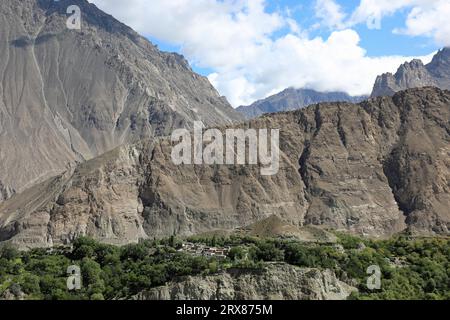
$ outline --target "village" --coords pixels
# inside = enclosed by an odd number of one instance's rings
[[[232,248],[228,246],[224,247],[213,247],[202,244],[187,242],[182,244],[182,247],[177,252],[182,252],[190,254],[194,256],[201,256],[208,257],[212,258],[213,257],[217,259],[222,260],[226,259],[231,249]]]

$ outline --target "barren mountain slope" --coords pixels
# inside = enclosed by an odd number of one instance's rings
[[[231,229],[246,226],[274,215],[295,225],[323,225],[356,233],[374,236],[387,236],[409,227],[411,231],[424,234],[448,234],[450,225],[450,92],[432,88],[406,90],[391,97],[372,99],[360,104],[339,103],[315,105],[298,111],[265,116],[241,125],[243,127],[280,129],[280,171],[275,176],[261,176],[258,166],[175,166],[171,159],[171,143],[166,139],[122,147],[77,167],[74,171],[44,183],[16,196],[0,205],[0,240],[12,242],[21,247],[45,246],[57,243],[67,243],[80,235],[88,235],[109,243],[126,243],[140,238],[195,234],[218,229]]]
[[[97,156],[122,144],[157,135],[168,135],[175,127],[191,127],[193,121],[201,118],[208,125],[226,124],[240,119],[240,115],[219,95],[206,78],[193,73],[186,60],[180,55],[161,52],[145,39],[129,28],[84,0],[8,0],[0,2],[0,119],[0,201],[40,181],[60,173],[73,163]],[[81,8],[82,30],[70,30],[66,27],[67,9],[70,5],[77,5]]]

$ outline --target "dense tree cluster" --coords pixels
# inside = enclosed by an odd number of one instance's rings
[[[212,274],[230,268],[258,269],[263,268],[265,262],[284,262],[301,267],[331,269],[343,280],[358,286],[359,292],[352,295],[351,299],[450,299],[450,244],[448,239],[435,238],[431,239],[410,239],[403,237],[380,241],[367,240],[339,233],[339,244],[304,243],[292,240],[266,239],[240,236],[193,238],[188,241],[214,246],[231,246],[228,259],[220,260],[192,255],[179,251],[183,242],[174,237],[164,240],[146,241],[136,244],[120,247],[102,244],[88,238],[81,238],[75,241],[72,248],[57,248],[52,250],[36,249],[24,252],[20,252],[8,246],[3,246],[0,250],[0,297],[7,292],[18,297],[22,296],[28,299],[88,299],[95,300],[128,298],[142,291],[188,275]],[[67,268],[72,265],[79,265],[82,277],[82,289],[77,291],[69,291],[67,287]],[[372,265],[379,266],[382,273],[380,290],[368,290],[366,283],[368,277],[367,268]]]
[[[73,244],[73,250],[62,249],[55,249],[52,253],[46,250],[38,249],[20,253],[12,248],[6,247],[0,249],[0,295],[13,284],[21,290],[28,299],[105,299],[126,298],[143,290],[163,284],[169,280],[185,275],[217,272],[217,267],[211,266],[211,262],[203,257],[195,257],[177,252],[175,248],[159,242],[148,242],[120,247],[102,244],[87,238],[80,238]],[[72,265],[80,266],[82,278],[82,290],[70,292],[67,287],[67,268]]]

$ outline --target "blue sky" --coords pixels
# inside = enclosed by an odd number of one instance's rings
[[[165,51],[173,51],[185,55],[195,71],[208,77],[221,94],[226,96],[233,106],[248,104],[291,86],[327,91],[344,91],[352,95],[369,94],[376,76],[385,72],[394,72],[401,63],[418,57],[427,63],[438,49],[450,45],[450,25],[447,20],[450,15],[450,1],[446,0],[199,0],[90,0],[104,10],[135,29]]]

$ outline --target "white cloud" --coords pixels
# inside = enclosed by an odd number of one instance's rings
[[[422,6],[415,6],[409,14],[406,23],[406,28],[402,30],[395,30],[398,32],[413,36],[418,36],[422,35],[434,38],[439,45],[446,46],[450,46],[450,25],[449,21],[450,13],[450,0],[441,0],[439,1],[433,1],[434,5]]]
[[[265,12],[264,0],[169,0],[90,0],[95,4],[129,25],[144,35],[149,35],[173,44],[182,45],[184,54],[192,61],[203,67],[218,68],[225,68],[229,66],[245,66],[246,60],[255,58],[259,47],[269,41],[268,36],[288,23],[279,13],[269,14]]]
[[[381,24],[382,18],[393,14],[400,9],[409,6],[418,1],[412,0],[361,0],[360,4],[353,13],[349,21],[348,20],[348,25],[353,25],[364,22],[366,23],[368,28],[375,29],[381,29]],[[429,0],[430,3],[434,0]]]
[[[434,39],[437,44],[444,46],[450,46],[450,25],[447,18],[450,17],[450,0],[361,0],[360,4],[353,13],[346,25],[351,26],[360,23],[365,22],[369,28],[380,29],[384,17],[392,15],[401,10],[405,10],[408,14],[405,28],[395,29],[394,32],[401,33],[412,36],[426,36]]]
[[[324,25],[331,28],[336,28],[341,29],[344,24],[344,20],[346,17],[346,15],[340,5],[339,5],[333,0],[316,0],[315,6],[316,16],[322,23]]]
[[[388,71],[395,71],[398,65],[413,58],[393,56],[374,58],[369,57],[359,43],[360,39],[358,33],[344,26],[345,15],[340,7],[332,0],[319,0],[326,8],[322,11],[317,11],[318,17],[327,21],[329,27],[341,29],[334,32],[327,38],[310,38],[289,14],[280,12],[267,13],[265,0],[127,0],[90,0],[102,9],[129,25],[144,35],[149,35],[182,47],[182,51],[192,63],[215,71],[208,77],[221,93],[236,107],[243,104],[248,104],[289,87],[306,87],[323,91],[342,90],[354,95],[370,94],[376,75]],[[382,17],[393,9],[371,7],[369,0],[364,1],[368,19],[373,16]],[[358,15],[352,15],[353,19],[364,20],[363,8]],[[274,37],[281,29],[290,30],[286,35]],[[422,13],[411,17],[411,21],[425,17]],[[432,33],[433,29],[428,28],[424,31]]]
[[[256,99],[278,92],[290,86],[301,88],[310,88],[322,91],[344,91],[354,95],[370,94],[376,77],[380,73],[388,71],[393,72],[403,63],[415,57],[390,56],[386,57],[372,58],[367,56],[365,50],[359,46],[360,38],[355,31],[348,29],[335,32],[326,40],[319,38],[309,39],[288,35],[277,40],[264,50],[264,54],[259,59],[248,65],[245,70],[217,73],[211,75],[210,80],[231,98],[234,105],[251,103]],[[431,56],[421,57],[426,62],[431,61]]]

